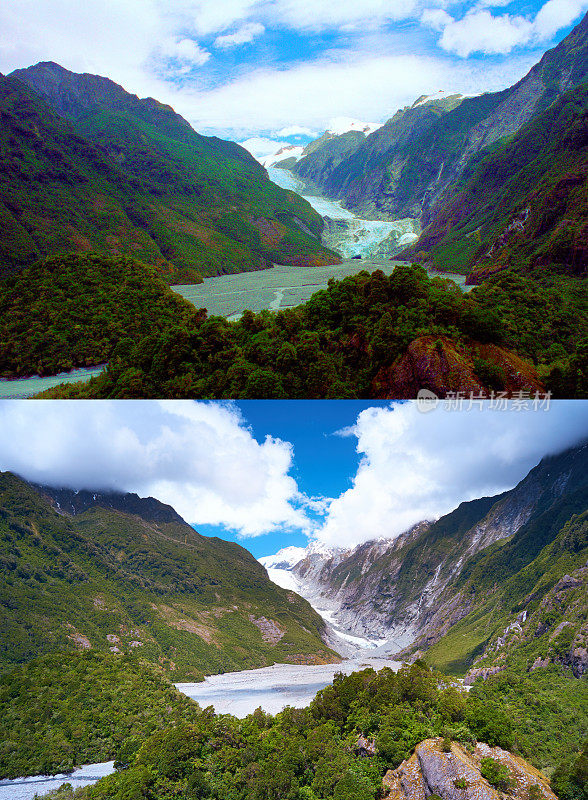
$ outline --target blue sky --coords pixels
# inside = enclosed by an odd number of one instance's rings
[[[498,493],[515,485],[540,459],[588,438],[588,404],[582,401],[552,401],[547,409],[522,411],[494,409],[451,411],[442,406],[429,413],[420,413],[415,402],[329,401],[247,401],[237,402],[157,401],[31,401],[0,400],[0,470],[10,470],[33,482],[76,489],[132,491],[167,502],[200,532],[240,542],[257,556],[271,554],[282,547],[315,540],[327,546],[348,547],[377,538],[393,538],[421,520],[436,518],[454,509],[461,502]]]
[[[323,402],[303,401],[236,401],[235,405],[239,408],[257,441],[262,443],[268,434],[293,443],[295,458],[291,473],[295,478],[301,491],[311,497],[337,497],[352,486],[352,477],[356,474],[359,457],[356,449],[357,441],[353,435],[342,436],[340,432],[353,426],[360,412],[367,408],[389,408],[389,401],[333,401]],[[293,531],[286,533],[281,529],[244,541],[242,536],[228,531],[222,526],[196,525],[197,530],[205,535],[213,535],[236,541],[245,546],[257,557],[274,553],[285,545],[305,546],[309,539],[304,533]],[[309,510],[309,515],[319,523],[320,517]]]
[[[294,136],[283,133],[294,126],[307,130],[301,141],[326,129],[333,117],[350,117],[370,122],[382,122],[419,95],[444,90],[470,94],[501,89],[515,82],[538,60],[544,51],[561,40],[588,9],[588,0],[468,0],[194,0],[38,0],[4,0],[0,6],[0,69],[3,73],[44,60],[53,60],[74,71],[103,74],[142,96],[150,95],[171,104],[199,130],[237,140],[293,141]]]

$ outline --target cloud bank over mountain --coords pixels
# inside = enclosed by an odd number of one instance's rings
[[[165,0],[88,0],[82,4],[69,0],[4,0],[0,8],[0,70],[4,73],[42,61],[53,60],[73,71],[104,74],[134,92],[170,103],[199,130],[240,138],[282,129],[324,129],[330,117],[344,115],[384,121],[400,107],[441,88],[466,94],[502,89],[520,78],[556,38],[561,38],[588,7],[588,0],[548,0],[531,14],[521,0],[509,3],[507,12],[499,2],[441,2],[437,0],[364,0],[360,3],[349,0]]]
[[[433,519],[455,508],[460,502],[500,492],[515,485],[543,456],[560,451],[588,437],[588,406],[570,400],[553,402],[549,411],[485,411],[455,412],[440,409],[428,414],[419,413],[414,402],[394,403],[384,407],[365,407],[352,426],[339,434],[356,439],[359,464],[350,463],[341,466],[341,486],[351,485],[336,497],[309,496],[299,489],[303,481],[296,459],[294,426],[291,441],[264,434],[255,436],[236,404],[181,401],[19,401],[0,402],[0,469],[14,472],[31,481],[77,489],[133,491],[171,504],[189,523],[211,525],[249,537],[277,531],[283,535],[283,546],[289,545],[288,532],[300,532],[328,546],[350,547],[373,538],[396,536],[421,519]],[[333,436],[317,436],[315,462],[327,461]]]

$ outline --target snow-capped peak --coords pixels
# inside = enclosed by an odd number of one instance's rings
[[[326,133],[336,136],[341,135],[350,131],[362,131],[366,136],[372,133],[376,130],[382,127],[383,123],[370,122],[366,122],[352,118],[346,117],[338,117],[330,120]]]
[[[338,548],[329,547],[317,541],[311,541],[307,547],[290,546],[279,550],[276,554],[259,558],[258,561],[267,569],[291,570],[299,563],[311,555],[320,555],[326,557],[330,557],[342,551]]]
[[[410,108],[415,108],[419,106],[423,105],[429,102],[443,99],[454,96],[463,97],[462,95],[456,92],[452,92],[445,90],[440,90],[434,94],[428,95],[421,95],[413,104]]]
[[[291,569],[297,564],[305,558],[307,549],[302,547],[290,546],[278,551],[276,554],[258,558],[259,562],[267,569],[271,568],[284,569]]]
[[[287,145],[281,147],[277,152],[266,157],[261,160],[262,165],[267,169],[285,160],[293,157],[298,161],[302,155],[304,148],[302,145]]]

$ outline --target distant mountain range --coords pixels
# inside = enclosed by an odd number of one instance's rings
[[[305,200],[274,185],[256,160],[238,144],[200,135],[170,107],[151,98],[139,99],[105,77],[73,73],[50,61],[0,77],[0,273],[21,268],[40,258],[59,253],[93,250],[106,255],[130,255],[158,267],[171,283],[199,281],[201,276],[263,268],[273,263],[309,265],[337,263],[339,258],[321,245],[322,219]]]
[[[172,508],[154,499],[128,494],[81,491],[34,486],[8,472],[0,474],[0,670],[51,652],[95,650],[136,655],[161,667],[176,680],[200,678],[204,674],[258,667],[276,663],[330,663],[339,658],[324,642],[326,624],[304,599],[271,583],[266,572],[248,551],[236,544],[199,535]]]
[[[552,662],[568,664],[578,675],[588,672],[588,566],[588,443],[545,459],[513,489],[500,495],[462,503],[456,510],[434,522],[422,522],[395,539],[387,539],[384,529],[380,538],[348,550],[327,550],[312,546],[305,552],[294,547],[262,560],[273,579],[281,583],[288,582],[317,606],[327,602],[335,623],[352,634],[389,640],[403,656],[420,655],[446,671],[462,673],[469,669],[470,679],[514,664],[524,670]]]
[[[588,162],[586,130],[588,61],[588,14],[564,40],[546,54],[517,84],[503,91],[465,98],[458,95],[420,98],[410,107],[399,110],[386,124],[367,136],[355,131],[316,140],[290,168],[331,198],[338,199],[363,218],[418,218],[424,230],[422,237],[403,254],[443,269],[472,275],[472,283],[510,265],[545,268],[582,274],[587,270],[586,185]]]

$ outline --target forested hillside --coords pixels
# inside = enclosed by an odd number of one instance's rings
[[[540,274],[547,271],[558,271],[565,274],[585,275],[588,264],[588,186],[588,84],[585,83],[563,95],[553,104],[510,138],[497,144],[469,164],[458,184],[445,194],[429,215],[429,224],[415,245],[405,255],[419,253],[440,268],[470,273],[469,282],[477,283],[490,275],[511,267]]]
[[[118,495],[118,499],[91,493],[83,511],[67,503],[63,493],[59,494],[59,506],[47,489],[30,485],[10,473],[0,473],[0,669],[24,663],[49,652],[94,650],[130,654],[158,664],[176,680],[201,678],[205,674],[262,666],[276,662],[321,663],[336,661],[338,657],[323,642],[324,622],[303,599],[270,583],[264,568],[242,546],[200,535],[169,508],[154,500],[142,501],[134,495]]]
[[[233,143],[198,135],[174,110],[152,99],[140,100],[104,77],[72,74],[55,63],[44,63],[0,79],[0,110],[3,125],[0,134],[0,273],[21,268],[46,255],[92,251],[108,255],[131,255],[157,267],[170,283],[199,282],[200,276],[262,268],[274,262],[305,265],[336,263],[339,258],[320,245],[321,219],[305,200],[270,183],[264,169],[242,148]]]
[[[106,372],[86,384],[54,390],[47,396],[94,397],[318,398],[353,397],[413,398],[424,387],[443,397],[450,391],[489,395],[492,390],[540,392],[550,388],[557,397],[584,397],[588,391],[586,384],[588,350],[582,346],[582,326],[577,323],[587,315],[586,284],[578,279],[547,278],[542,282],[506,273],[493,278],[465,295],[452,283],[442,279],[429,279],[422,268],[399,265],[392,275],[362,272],[340,281],[332,281],[302,306],[277,312],[245,313],[236,324],[219,317],[199,318],[137,340],[126,338],[119,343]]]

